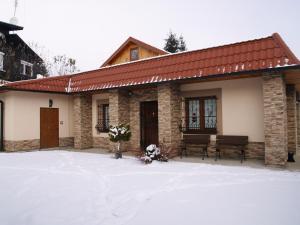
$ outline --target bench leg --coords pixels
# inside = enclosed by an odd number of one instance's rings
[[[240,155],[241,161],[242,164],[243,162],[244,161],[246,157],[245,156],[245,152],[242,148]]]
[[[215,156],[215,161],[217,161],[218,157],[220,160],[220,150],[218,149],[216,149]]]
[[[203,161],[206,155],[207,159],[208,157],[207,147],[205,147],[206,148],[203,148],[202,155],[202,159]]]
[[[187,157],[187,149],[186,148],[182,148],[181,151],[180,158],[184,157],[183,156],[183,152],[185,152],[185,156]]]

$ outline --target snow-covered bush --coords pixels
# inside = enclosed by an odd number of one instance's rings
[[[161,153],[160,148],[155,145],[156,144],[150,144],[146,149],[144,154],[141,158],[141,160],[145,162],[146,164],[150,163],[154,160],[162,161],[167,162],[168,160],[168,158],[162,154]]]
[[[111,141],[117,143],[116,158],[122,158],[122,155],[120,147],[121,147],[121,143],[125,141],[125,142],[130,140],[131,136],[130,126],[127,124],[119,124],[121,125],[114,126],[110,126],[109,133],[110,142]]]

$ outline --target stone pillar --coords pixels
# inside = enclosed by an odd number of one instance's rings
[[[287,119],[288,139],[288,152],[296,153],[297,145],[297,111],[296,106],[297,108],[296,101],[296,90],[294,85],[288,85],[286,86],[287,104]]]
[[[128,124],[129,122],[130,109],[129,108],[129,102],[128,93],[125,91],[117,89],[109,91],[109,123],[114,126],[123,123]],[[127,151],[129,146],[129,144],[127,143],[123,143],[123,150]],[[114,150],[115,145],[114,143],[110,143],[110,150]]]
[[[298,102],[296,103],[297,111],[297,148],[296,153],[299,151],[300,147],[300,103]]]
[[[82,149],[91,148],[93,143],[92,142],[92,96],[90,95],[79,95],[74,97],[74,147],[77,149]]]
[[[170,156],[176,156],[178,153],[181,138],[181,134],[179,130],[179,127],[181,115],[181,109],[180,92],[178,86],[169,84],[163,84],[158,86],[157,90],[158,92],[158,124],[159,142],[163,142],[167,148],[170,152]]]
[[[284,79],[282,75],[271,75],[267,74],[263,76],[263,87],[264,109],[264,123],[265,145],[265,165],[285,166],[287,159],[287,118],[286,95],[286,87]]]

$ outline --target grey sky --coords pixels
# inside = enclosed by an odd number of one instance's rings
[[[175,32],[184,36],[189,50],[200,49],[240,41],[268,36],[275,32],[280,34],[295,54],[300,58],[300,32],[299,28],[300,16],[300,0],[253,0],[249,1],[233,0],[207,0],[203,1],[189,0],[180,1],[176,0],[166,1],[153,0],[149,1],[133,0],[112,0],[108,1],[94,0],[19,0],[19,6],[17,10],[17,16],[19,20],[19,25],[24,26],[24,30],[17,33],[27,42],[34,41],[50,50],[52,54],[65,54],[76,59],[81,71],[98,68],[128,36],[132,36],[145,42],[161,48],[163,47],[164,39],[170,29]],[[7,22],[12,17],[14,0],[0,0],[0,20]]]

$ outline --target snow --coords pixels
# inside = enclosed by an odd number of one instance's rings
[[[143,164],[135,158],[127,157],[117,160],[108,155],[62,151],[42,151],[22,153],[0,153],[0,225],[64,225],[68,224],[77,225],[127,225],[170,224],[174,225],[207,224],[233,225],[237,224],[250,225],[256,224],[265,225],[300,224],[300,172],[293,172],[281,170],[273,170],[265,168],[252,168],[244,166],[229,166],[213,165],[202,163],[187,163],[172,161],[165,163],[157,162],[147,165]]]

